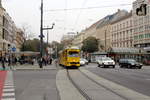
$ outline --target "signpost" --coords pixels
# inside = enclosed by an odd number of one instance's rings
[[[16,52],[16,48],[14,47],[12,47],[12,51],[15,52]]]

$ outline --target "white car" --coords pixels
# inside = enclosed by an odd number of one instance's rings
[[[85,58],[81,58],[79,59],[85,61],[85,64],[88,65],[88,60],[85,59]]]
[[[82,66],[88,64],[88,61],[86,59],[82,58],[80,58],[80,65]]]
[[[106,67],[113,66],[111,67],[115,68],[115,61],[108,57],[101,57],[103,58],[99,58],[97,61],[98,67],[103,66],[101,67]]]

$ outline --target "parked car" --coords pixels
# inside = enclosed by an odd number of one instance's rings
[[[80,59],[80,66],[84,66],[86,63],[84,60]]]
[[[83,66],[88,64],[88,61],[86,59],[82,58],[80,58],[80,65]]]
[[[81,58],[79,59],[85,61],[85,64],[88,65],[88,60],[85,59],[85,58]]]
[[[135,60],[133,59],[120,59],[119,62],[120,67],[123,68],[123,67],[130,68],[137,68],[141,69],[143,65]]]
[[[103,67],[108,67],[113,66],[111,67],[115,68],[115,61],[108,57],[102,57],[98,59],[97,62],[99,68],[100,66]]]

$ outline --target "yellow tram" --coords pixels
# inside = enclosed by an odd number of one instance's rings
[[[66,68],[75,67],[73,68],[78,68],[80,65],[80,49],[77,47],[71,47],[64,49],[64,50],[59,52],[59,65],[65,66]]]

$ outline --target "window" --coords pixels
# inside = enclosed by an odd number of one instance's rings
[[[68,54],[69,57],[79,57],[79,52],[73,51],[69,51]]]
[[[138,38],[138,36],[134,36],[134,39],[137,40]]]
[[[128,26],[128,20],[127,22],[127,28]]]
[[[132,26],[132,20],[130,20],[130,26]]]

